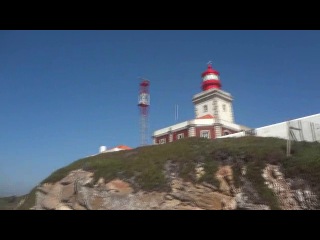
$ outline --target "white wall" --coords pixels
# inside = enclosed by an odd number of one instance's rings
[[[225,138],[236,137],[240,137],[245,136],[245,132],[243,131],[244,132],[233,133],[235,134],[225,135],[217,138]]]
[[[154,136],[158,136],[159,135],[168,133],[170,130],[173,131],[179,130],[185,128],[187,128],[189,125],[194,124],[198,126],[205,125],[203,126],[212,125],[215,123],[215,119],[195,119],[193,120],[187,121],[176,124],[171,126],[154,131]]]
[[[308,116],[301,118],[291,120],[287,122],[283,122],[279,123],[258,128],[255,128],[256,136],[263,137],[275,137],[284,139],[288,139],[288,122],[290,127],[301,129],[302,130],[291,129],[292,134],[294,134],[289,137],[299,141],[305,141],[312,142],[316,141],[320,142],[320,114],[316,114],[314,115]],[[233,137],[238,137],[245,136],[245,132],[240,132],[242,133],[238,133],[227,135],[220,138]]]
[[[213,116],[214,116],[213,102],[212,98],[211,100],[208,100],[204,102],[200,103],[196,105],[195,106],[195,116],[196,118],[201,117],[205,115],[209,114]],[[206,112],[204,112],[204,105],[208,105],[207,106],[208,111]]]
[[[228,127],[232,129],[237,131],[241,131],[243,129],[240,125],[226,121],[222,120],[220,120],[220,123],[224,125],[226,127]]]
[[[317,119],[314,117],[310,118],[296,119],[290,121],[259,128],[256,129],[257,136],[266,137],[276,137],[286,139],[288,139],[288,126],[298,129],[291,129],[291,133],[290,138],[299,141],[306,141],[311,142],[316,141],[320,141],[320,113]]]
[[[219,115],[219,119],[229,122],[233,123],[234,121],[233,111],[232,102],[216,97],[214,98],[217,100],[217,104]],[[211,115],[216,117],[214,111],[214,100],[212,99],[195,105],[195,117],[198,118],[208,114],[212,114]],[[208,112],[204,112],[204,105],[207,105]],[[223,108],[223,104],[224,105],[226,106],[226,110],[224,112]]]
[[[233,115],[232,103],[228,101],[222,100],[224,99],[217,98],[217,103],[218,107],[219,115],[220,120],[222,120],[233,123],[234,122]],[[223,104],[224,105],[226,106],[226,110],[224,112],[223,108]]]
[[[287,138],[288,133],[287,128],[287,123],[285,122],[281,123],[280,123],[263,127],[259,128],[256,128],[256,134],[257,136],[266,137],[275,137],[288,139]]]

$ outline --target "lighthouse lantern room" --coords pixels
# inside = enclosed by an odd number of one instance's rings
[[[213,88],[220,89],[221,89],[220,77],[218,76],[220,75],[218,71],[214,70],[212,67],[212,61],[208,62],[208,67],[206,71],[202,73],[201,77],[202,77],[203,82],[202,83],[202,90],[205,91]]]

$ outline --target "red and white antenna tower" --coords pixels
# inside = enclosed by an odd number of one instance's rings
[[[139,93],[138,104],[140,112],[140,145],[143,146],[147,145],[148,141],[147,142],[148,134],[148,112],[150,104],[150,99],[149,88],[150,84],[149,80],[142,78],[141,78]]]

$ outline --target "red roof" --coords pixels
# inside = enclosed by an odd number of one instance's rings
[[[201,117],[196,118],[198,119],[212,119],[215,117],[210,114],[208,114]]]
[[[208,74],[212,74],[219,75],[219,72],[211,68],[213,67],[210,65],[208,65],[208,67],[206,71],[201,74],[202,78],[203,77]]]
[[[129,150],[133,149],[129,147],[124,145],[120,145],[115,148],[118,148],[124,150]]]

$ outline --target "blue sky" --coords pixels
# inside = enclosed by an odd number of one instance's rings
[[[234,96],[234,113],[236,122],[254,128],[308,115],[319,113],[320,85],[320,31],[255,31],[207,30],[185,31],[143,30],[55,31],[0,31],[0,196],[18,194],[24,194],[55,170],[83,157],[97,153],[100,145],[111,147],[122,144],[134,147],[139,146],[139,113],[137,105],[140,76],[150,79],[151,104],[149,122],[150,135],[155,130],[175,123],[174,105],[179,104],[179,122],[194,118],[192,96],[201,91],[201,73],[206,69],[208,60],[213,60],[213,68],[219,71],[223,89]]]

